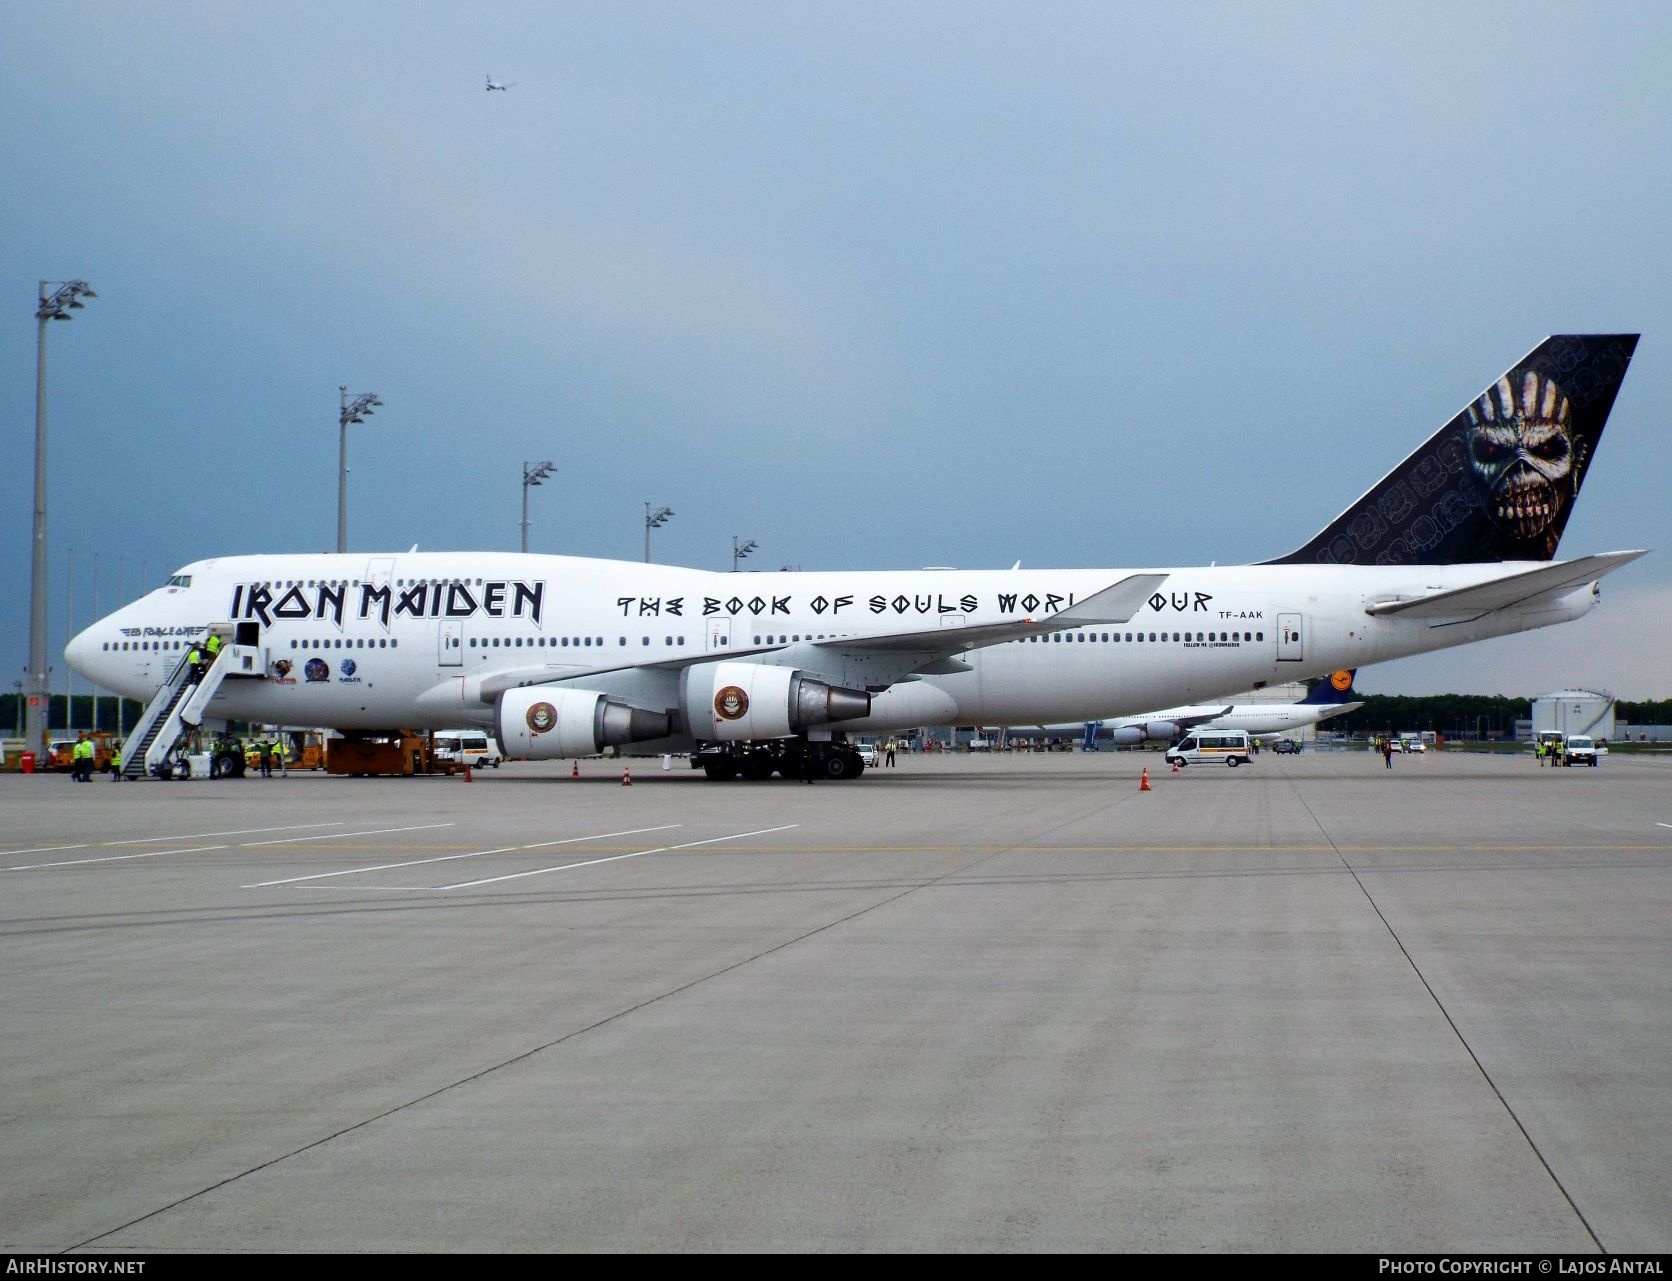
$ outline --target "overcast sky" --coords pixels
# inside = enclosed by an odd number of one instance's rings
[[[12,300],[0,333],[0,558],[8,687],[26,665],[37,279],[87,278],[101,296],[48,335],[53,689],[61,690],[72,549],[75,623],[91,621],[93,553],[105,611],[139,584],[205,555],[335,548],[338,385],[386,402],[351,438],[350,548],[516,549],[522,462],[552,458],[560,474],[531,495],[531,550],[638,559],[645,500],[678,513],[654,538],[656,559],[722,569],[734,534],[758,540],[754,568],[1120,567],[1256,560],[1300,545],[1548,332],[1641,331],[1644,335],[1561,550],[1661,549],[1606,582],[1602,607],[1582,622],[1366,671],[1370,692],[1540,692],[1577,683],[1633,697],[1672,696],[1672,434],[1656,397],[1672,373],[1672,7],[1662,3],[1357,5],[547,3],[478,5],[329,3],[13,4],[0,52],[0,295]]]

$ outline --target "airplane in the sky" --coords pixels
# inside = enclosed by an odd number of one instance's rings
[[[123,758],[131,766],[164,767],[184,728],[212,718],[369,732],[397,727],[492,727],[506,757],[565,759],[615,746],[660,751],[707,749],[694,759],[712,777],[853,777],[862,765],[847,736],[949,724],[1029,725],[1096,720],[1299,679],[1569,621],[1597,605],[1599,579],[1645,553],[1626,551],[1552,559],[1635,347],[1636,335],[1561,335],[1540,343],[1310,541],[1289,555],[1255,565],[1127,569],[724,573],[633,562],[494,552],[251,555],[205,559],[179,568],[166,585],[92,624],[65,651],[72,669],[105,688],[151,703]],[[230,641],[200,681],[181,661],[211,627]]]
[[[503,83],[493,81],[490,73],[486,78],[486,91],[490,92],[497,91],[507,91],[510,87],[514,87],[515,82]]]
[[[1051,737],[1082,736],[1086,747],[1094,749],[1097,744],[1133,745],[1149,741],[1174,742],[1188,729],[1236,729],[1255,735],[1280,734],[1313,725],[1364,706],[1353,687],[1354,671],[1344,669],[1316,682],[1301,701],[1286,703],[1209,703],[1195,704],[1076,724],[1004,727],[1010,736]]]

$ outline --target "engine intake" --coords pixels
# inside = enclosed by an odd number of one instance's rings
[[[687,669],[682,678],[682,698],[688,729],[695,737],[725,741],[782,738],[816,726],[867,716],[872,699],[868,692],[834,686],[790,668],[740,661],[724,661]]]
[[[596,754],[606,747],[669,736],[673,731],[671,715],[638,709],[594,691],[540,687],[523,687],[505,691],[496,703],[495,732],[503,755],[540,760]]]

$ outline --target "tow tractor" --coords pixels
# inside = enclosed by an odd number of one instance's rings
[[[690,756],[691,768],[703,770],[710,781],[724,781],[739,777],[754,781],[766,780],[776,774],[785,779],[821,779],[840,781],[858,778],[866,767],[858,750],[844,740],[811,741],[803,736],[788,739],[737,742],[703,741]]]

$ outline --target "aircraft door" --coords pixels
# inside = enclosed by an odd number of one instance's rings
[[[444,621],[439,624],[438,643],[438,664],[443,667],[458,667],[463,665],[463,645],[464,627],[462,621]]]
[[[1302,661],[1304,656],[1303,649],[1303,616],[1299,613],[1278,613],[1277,618],[1277,661]]]
[[[725,651],[730,648],[731,630],[731,620],[726,618],[710,618],[707,630],[707,652]]]

